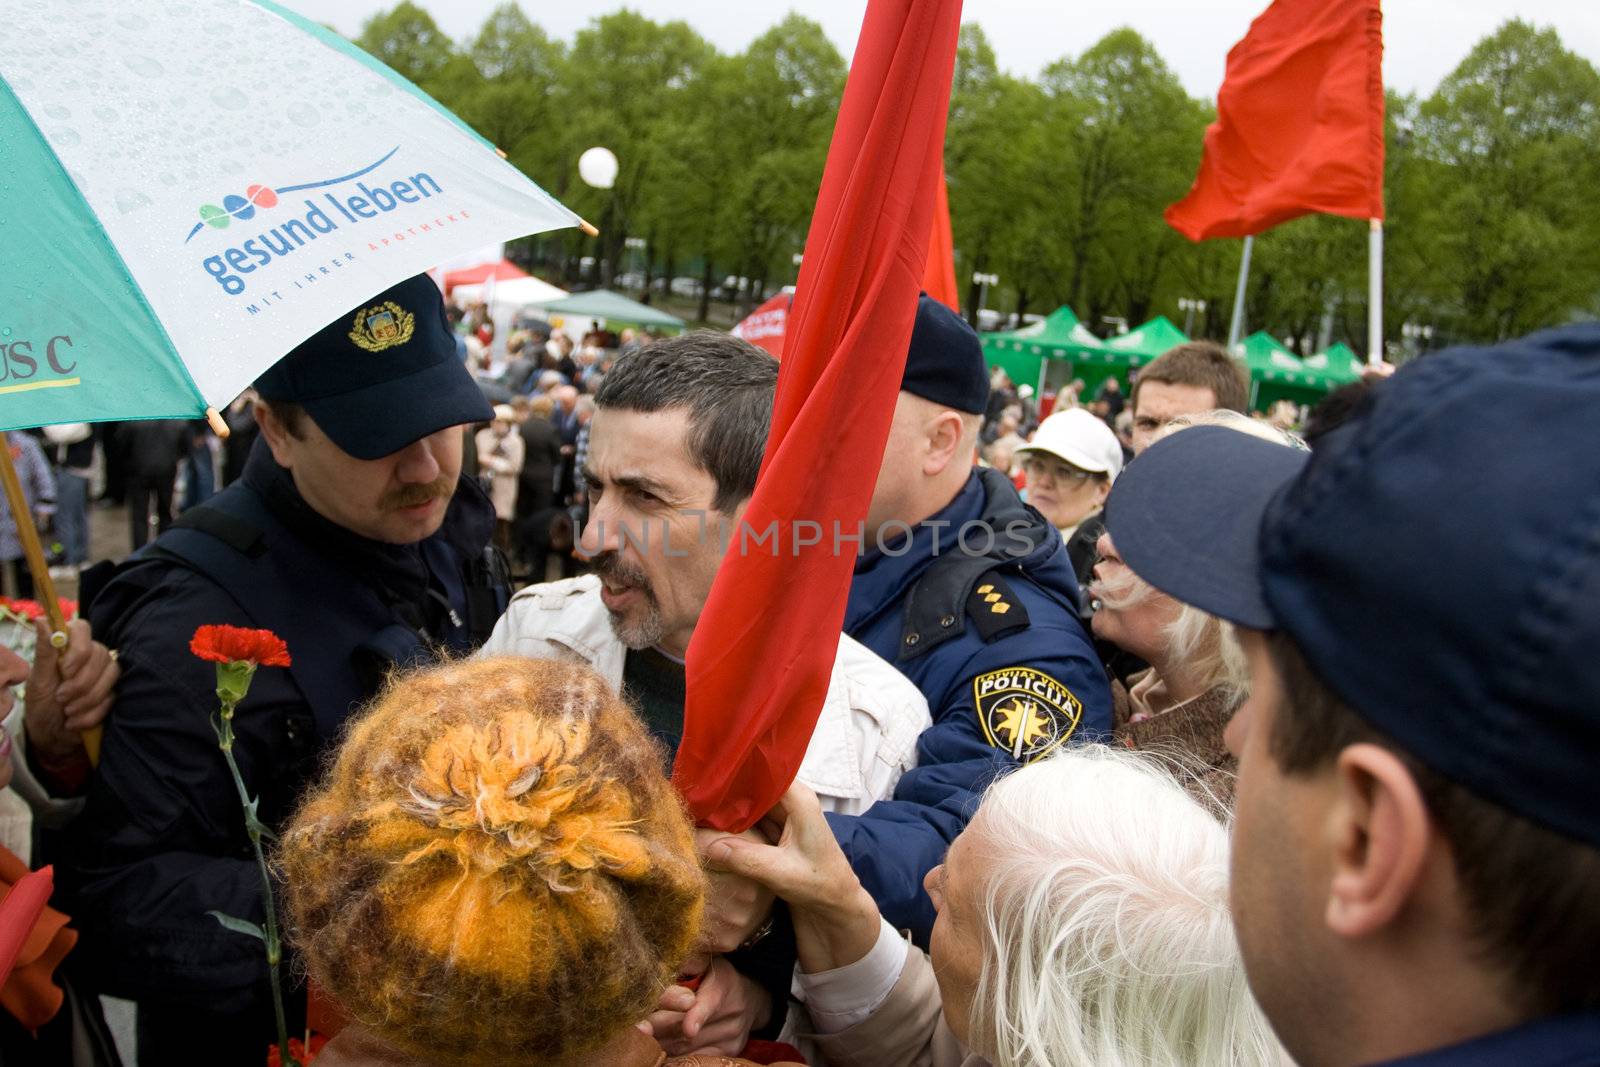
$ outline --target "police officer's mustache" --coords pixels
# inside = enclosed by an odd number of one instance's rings
[[[396,510],[418,506],[440,498],[447,499],[453,495],[456,481],[442,476],[429,483],[404,485],[387,491],[380,501],[381,510]]]

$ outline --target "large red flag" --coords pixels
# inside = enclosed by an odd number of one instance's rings
[[[960,314],[959,294],[955,275],[953,241],[947,189],[942,163],[937,188],[937,201],[934,212],[928,257],[923,284],[924,290],[931,298],[944,304]]]
[[[1384,117],[1380,0],[1275,0],[1229,53],[1224,83],[1218,95],[1218,119],[1206,130],[1202,165],[1189,195],[1166,210],[1166,221],[1192,240],[1253,235],[1300,215],[1319,212],[1365,219],[1383,219]]]
[[[828,689],[860,535],[890,427],[925,270],[959,28],[961,0],[869,0],[828,156],[789,320],[763,469],[740,530],[735,532],[688,651],[685,724],[673,778],[697,819],[718,829],[737,831],[752,825],[777,802],[799,768]]]

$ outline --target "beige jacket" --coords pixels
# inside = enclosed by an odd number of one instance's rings
[[[510,521],[514,518],[519,479],[525,458],[525,441],[515,429],[501,437],[490,427],[476,432],[475,441],[480,472],[490,477],[490,495],[498,519]]]
[[[899,778],[916,763],[916,739],[932,722],[924,696],[904,675],[854,640],[841,634],[830,689],[797,778],[818,794],[824,810],[857,815],[877,801],[890,797]],[[597,670],[617,692],[621,689],[626,648],[614,633],[600,595],[599,578],[590,575],[527,587],[515,595],[479,655],[509,655],[581,661]]]
[[[838,1033],[811,1038],[832,1067],[989,1067],[988,1062],[966,1050],[955,1038],[943,1019],[940,994],[928,955],[912,946],[900,975],[887,998],[870,1017]]]

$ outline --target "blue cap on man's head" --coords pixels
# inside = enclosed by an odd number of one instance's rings
[[[942,303],[922,294],[920,298],[900,389],[954,410],[975,414],[985,414],[990,392],[986,367],[981,345],[975,332],[958,314]]]
[[[417,440],[450,426],[491,420],[493,410],[459,358],[438,288],[427,275],[417,275],[375,295],[308,338],[258,378],[254,388],[265,400],[297,402],[336,445],[356,458],[369,460],[391,455]]]
[[[1372,725],[1430,768],[1493,803],[1568,836],[1600,847],[1600,671],[1593,665],[1600,632],[1600,325],[1556,329],[1492,348],[1454,350],[1420,360],[1379,385],[1370,405],[1322,439],[1301,472],[1270,468],[1257,447],[1234,446],[1231,463],[1219,463],[1211,437],[1231,430],[1187,429],[1150,447],[1119,479],[1108,507],[1108,524],[1121,555],[1133,570],[1174,597],[1247,626],[1288,633],[1322,682]],[[1214,536],[1187,524],[1214,509],[1219,496],[1242,509],[1237,525],[1257,536]],[[1159,522],[1169,533],[1157,542],[1134,528]]]

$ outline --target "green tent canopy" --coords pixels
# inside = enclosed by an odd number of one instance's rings
[[[1158,316],[1125,334],[1107,340],[1103,343],[1109,349],[1130,355],[1133,366],[1138,366],[1151,361],[1177,345],[1191,340],[1165,316]]]
[[[1361,377],[1361,360],[1345,343],[1340,342],[1306,360],[1306,366],[1321,371],[1333,384],[1343,384],[1359,381]]]
[[[615,292],[604,289],[575,293],[549,301],[536,302],[534,306],[542,308],[550,314],[605,320],[608,325],[616,324],[663,327],[682,331],[686,324],[684,320],[632,300]]]
[[[1082,377],[1091,391],[1105,377],[1118,374],[1126,378],[1126,370],[1133,364],[1129,355],[1110,348],[1083,326],[1069,306],[1062,306],[1043,320],[1020,329],[983,335],[982,343],[988,366],[1003,368],[1014,383],[1047,391],[1075,377]]]
[[[1336,383],[1325,373],[1308,365],[1274,337],[1264,331],[1259,331],[1247,337],[1234,351],[1243,357],[1251,379],[1251,404],[1262,411],[1277,399],[1288,399],[1297,403],[1314,403]]]

